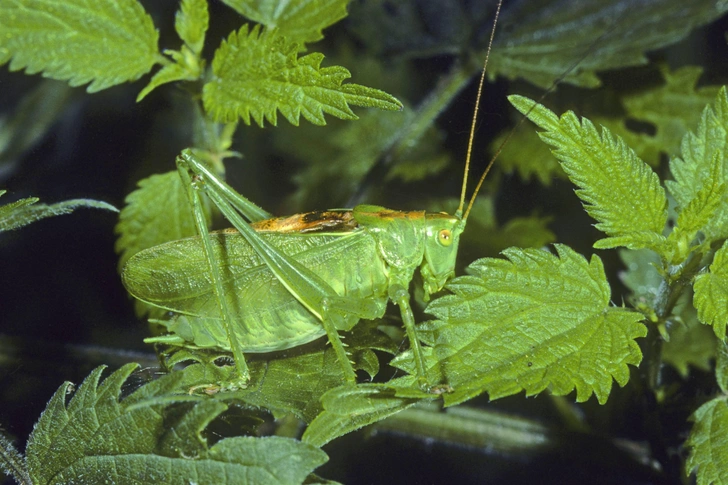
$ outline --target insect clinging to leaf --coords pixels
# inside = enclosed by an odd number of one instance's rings
[[[199,320],[190,324],[205,326],[191,336],[176,335],[165,337],[164,342],[180,346],[207,347],[232,352],[237,372],[236,386],[245,386],[250,376],[244,354],[277,351],[299,346],[326,335],[335,352],[346,383],[356,383],[356,373],[338,332],[351,330],[360,319],[375,319],[384,316],[389,300],[398,306],[413,356],[418,386],[424,390],[442,389],[427,374],[424,356],[410,303],[410,285],[416,270],[421,273],[426,301],[454,276],[460,238],[484,174],[466,209],[465,202],[470,149],[465,166],[459,207],[454,215],[421,211],[398,211],[375,205],[358,205],[352,209],[339,209],[275,218],[235,191],[206,167],[198,153],[187,148],[177,159],[177,166],[188,195],[199,236],[165,243],[139,252],[131,258],[123,270],[123,282],[130,294],[141,301]],[[205,194],[233,226],[231,230],[208,232],[200,193]],[[487,54],[476,105],[479,101],[487,59]]]

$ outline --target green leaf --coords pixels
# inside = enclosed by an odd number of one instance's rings
[[[722,87],[712,106],[706,106],[703,112],[696,132],[690,132],[683,137],[681,147],[682,158],[673,158],[670,162],[670,169],[675,180],[666,182],[667,188],[675,198],[679,207],[684,209],[696,198],[706,182],[712,180],[712,184],[724,182],[728,176],[728,160],[725,156],[728,151],[728,99],[725,87]],[[716,211],[707,223],[700,229],[710,241],[728,237],[728,191],[724,190]],[[711,191],[718,190],[717,186],[707,190]]]
[[[205,35],[209,25],[209,17],[207,0],[182,0],[179,11],[176,13],[175,22],[175,30],[179,36],[190,50],[197,56],[199,56],[204,45]]]
[[[324,410],[310,425],[302,437],[303,442],[320,447],[338,437],[385,418],[415,404],[419,399],[398,397],[395,390],[390,386],[379,384],[360,384],[356,386],[346,385],[331,390],[322,397],[322,402]]]
[[[277,416],[292,414],[306,422],[311,422],[321,411],[320,397],[327,391],[344,383],[340,364],[333,349],[322,339],[309,344],[299,346],[280,352],[267,353],[259,358],[255,353],[245,357],[252,377],[247,388],[221,394],[220,398],[226,400],[239,400],[253,406],[267,409]],[[200,364],[185,367],[179,390],[186,393],[192,388],[207,389],[224,389],[234,378],[234,366],[217,366],[214,361],[221,356],[230,356],[219,349],[230,348],[225,331],[220,320],[179,316],[166,323],[168,330],[175,334],[145,339],[149,343],[159,343],[189,349],[173,353],[166,364],[170,368],[179,363],[191,360]],[[347,344],[347,351],[354,364],[355,369],[363,369],[373,377],[378,371],[378,360],[371,362],[372,349],[394,354],[397,350],[396,345],[378,329],[380,321],[362,321],[350,332],[342,332],[342,338]],[[193,350],[195,345],[219,350],[210,352]]]
[[[322,30],[347,16],[346,7],[350,0],[299,0],[295,2],[282,2],[278,0],[222,0],[228,5],[242,15],[258,23],[262,24],[268,29],[278,28],[288,40],[303,44],[317,41],[323,38]]]
[[[698,88],[697,84],[703,69],[697,66],[686,66],[672,72],[666,64],[660,64],[660,70],[665,82],[663,86],[628,94],[622,97],[622,102],[630,118],[652,124],[656,129],[654,136],[632,133],[634,140],[626,139],[630,146],[651,166],[658,166],[661,154],[673,155],[680,150],[680,141],[687,132],[697,124],[704,106],[714,100],[718,92],[718,86],[705,86]]]
[[[712,325],[716,336],[721,340],[725,339],[728,320],[728,240],[716,253],[708,272],[697,276],[694,285],[694,302],[700,321],[707,325]]]
[[[612,135],[605,127],[600,134],[588,119],[579,120],[573,112],[567,112],[559,118],[545,107],[521,96],[510,96],[509,99],[514,106],[545,131],[539,134],[544,141],[555,148],[554,153],[572,182],[580,188],[575,192],[582,200],[588,214],[598,221],[595,227],[610,236],[595,243],[595,248],[606,248],[625,246],[631,249],[649,248],[660,252],[664,244],[663,229],[667,221],[667,201],[658,176],[627,147],[621,139]]]
[[[721,153],[717,152],[714,157],[710,172],[704,180],[701,188],[690,202],[679,211],[675,227],[669,237],[667,242],[677,249],[672,259],[672,264],[678,264],[686,258],[690,249],[690,244],[699,232],[709,225],[715,215],[719,213],[721,204],[726,198],[726,189],[725,176],[721,173],[723,163]]]
[[[148,94],[161,85],[172,82],[186,80],[193,80],[199,78],[199,73],[192,72],[186,65],[179,63],[172,63],[164,66],[163,68],[156,72],[149,82],[137,96],[136,101],[139,102],[145,98]],[[177,59],[182,59],[184,55],[176,51],[165,51]]]
[[[728,402],[726,396],[720,396],[702,405],[690,418],[695,423],[685,444],[690,450],[685,467],[686,473],[697,473],[697,485],[723,484],[728,482],[728,433],[724,430],[728,429]]]
[[[115,232],[120,236],[115,245],[116,252],[121,254],[118,268],[123,267],[129,257],[141,250],[166,242],[196,235],[196,229],[186,192],[176,170],[167,173],[153,175],[138,182],[138,189],[129,194],[125,199],[126,205],[122,210]],[[210,206],[206,204],[206,219],[211,219]]]
[[[620,280],[631,290],[632,294],[631,302],[634,306],[647,307],[652,308],[658,293],[660,286],[664,280],[656,268],[661,267],[661,261],[659,255],[649,250],[619,250],[619,255],[626,267],[626,271],[619,273]]]
[[[4,32],[0,39],[0,60],[12,59],[10,66],[11,72],[25,68],[28,74],[43,72],[44,76],[69,81],[70,86],[79,86],[91,82],[86,91],[95,92],[128,81],[135,80],[150,70],[159,60],[157,46],[158,36],[151,19],[137,0],[102,0],[90,2],[83,0],[70,0],[62,2],[51,0],[0,0],[0,31]]]
[[[244,25],[239,32],[233,32],[221,45],[216,52],[212,65],[213,78],[203,86],[203,100],[206,111],[218,122],[231,122],[240,117],[248,124],[253,120],[262,127],[265,119],[274,126],[277,122],[277,111],[281,112],[291,124],[298,125],[301,115],[312,123],[319,125],[325,125],[324,112],[343,119],[357,119],[349,105],[395,110],[401,109],[401,103],[391,96],[381,91],[352,83],[342,84],[350,75],[349,71],[339,66],[321,68],[322,54],[314,53],[298,58],[298,44],[289,42],[276,31],[266,30],[262,32],[258,25],[249,31],[248,26]]]
[[[586,401],[593,392],[600,403],[606,402],[614,378],[622,387],[629,379],[628,364],[638,365],[642,355],[634,339],[646,336],[646,327],[640,323],[643,316],[636,311],[610,306],[610,290],[601,261],[595,254],[589,262],[566,246],[556,245],[558,257],[542,250],[513,248],[503,251],[508,260],[487,258],[476,261],[467,269],[473,275],[456,278],[446,287],[455,294],[434,300],[426,310],[440,319],[420,325],[435,333],[430,372],[440,374],[455,391],[444,395],[446,405],[457,404],[487,391],[492,400],[525,390],[527,395],[534,395],[548,388],[554,395],[564,395],[576,388],[576,401]]]
[[[209,448],[202,432],[227,406],[219,402],[207,401],[194,402],[185,414],[166,414],[154,398],[162,397],[176,381],[177,376],[168,376],[141,388],[123,402],[117,400],[122,386],[137,365],[128,364],[98,384],[103,367],[96,369],[81,385],[67,405],[64,400],[72,385],[66,382],[54,395],[32,433],[27,449],[28,468],[35,484],[100,483],[146,484],[151,483],[187,484],[192,476],[199,483],[243,483],[260,484],[301,483],[312,470],[326,461],[326,455],[318,449],[291,439],[274,437],[266,438],[241,437],[222,439]]]
[[[663,342],[662,355],[663,362],[672,365],[684,379],[689,375],[689,366],[708,372],[711,370],[711,363],[716,355],[716,340],[711,328],[701,324],[697,318],[696,311],[689,302],[679,314],[679,321],[671,323],[669,330],[669,341]]]
[[[549,186],[553,178],[559,176],[563,177],[563,173],[558,162],[544,143],[539,138],[536,132],[524,129],[513,131],[509,128],[497,136],[490,144],[489,151],[493,154],[510,135],[510,138],[502,150],[498,158],[498,163],[507,174],[516,171],[523,180],[527,181],[534,177],[543,185]]]
[[[504,10],[500,26],[508,26],[507,35],[499,35],[493,47],[489,69],[489,76],[503,75],[511,79],[521,77],[545,89],[567,72],[565,81],[584,87],[598,87],[601,83],[595,72],[648,63],[644,53],[676,42],[686,37],[691,30],[718,18],[728,10],[728,4],[706,0],[695,0],[688,2],[680,0],[666,0],[640,3],[628,2],[628,9],[624,0],[582,0],[563,8],[550,2],[533,2]]]
[[[728,393],[728,342],[723,341],[718,344],[716,367],[716,380],[723,393]]]
[[[45,204],[36,204],[40,200],[34,197],[26,198],[1,206],[0,207],[0,232],[13,230],[45,218],[52,217],[65,214],[69,214],[78,208],[94,208],[108,210],[115,212],[119,212],[116,208],[105,202],[88,199],[74,199],[49,205]],[[7,191],[1,190],[0,189],[0,197]]]

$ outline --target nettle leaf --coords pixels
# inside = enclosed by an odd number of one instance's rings
[[[559,176],[563,177],[563,173],[558,162],[545,144],[539,138],[536,132],[523,129],[517,130],[511,135],[510,128],[497,136],[489,146],[489,152],[494,153],[502,145],[506,138],[510,136],[507,144],[503,147],[498,159],[498,163],[507,174],[516,171],[525,182],[535,177],[542,185],[549,186],[553,178]]]
[[[619,255],[626,267],[626,271],[620,272],[619,277],[622,282],[632,293],[632,298],[631,303],[635,306],[643,306],[652,307],[658,294],[658,290],[664,279],[660,274],[657,268],[661,267],[661,261],[659,255],[649,250],[619,250]]]
[[[43,72],[44,76],[61,80],[68,80],[71,86],[79,86],[91,82],[86,91],[95,92],[128,81],[134,80],[148,72],[159,59],[157,44],[158,34],[150,17],[137,0],[102,0],[90,2],[85,0],[71,0],[60,2],[53,0],[0,0],[0,29],[4,34],[0,39],[0,61],[10,60],[10,71],[25,69],[28,74]]]
[[[324,55],[314,52],[298,59],[298,43],[288,41],[276,30],[262,30],[257,26],[250,30],[245,24],[238,32],[233,32],[216,51],[212,65],[213,78],[203,86],[203,100],[206,111],[218,122],[231,122],[241,118],[248,124],[253,120],[262,127],[265,119],[274,126],[277,122],[277,110],[292,124],[298,125],[300,116],[317,125],[325,125],[324,112],[342,119],[357,119],[349,105],[395,110],[401,109],[401,103],[393,97],[381,91],[352,83],[341,84],[351,76],[349,71],[339,66],[320,68]]]
[[[690,132],[683,137],[681,147],[682,159],[677,157],[670,160],[670,169],[675,180],[666,182],[666,186],[677,202],[678,206],[684,209],[694,200],[705,185],[720,183],[728,179],[728,160],[725,156],[728,151],[728,99],[725,86],[719,92],[712,106],[706,106],[703,112],[696,132]],[[710,220],[700,229],[710,241],[728,237],[728,191],[723,191],[720,203]]]
[[[644,53],[676,42],[687,36],[692,29],[718,18],[728,11],[728,4],[705,0],[684,1],[680,0],[652,0],[638,3],[621,0],[584,0],[568,4],[568,9],[558,2],[534,2],[516,3],[513,8],[505,8],[499,28],[504,33],[496,37],[489,69],[489,76],[503,75],[512,79],[521,77],[546,89],[567,70],[565,81],[584,87],[595,87],[601,84],[595,72],[648,63]]]
[[[697,317],[697,313],[693,305],[688,302],[679,313],[679,321],[671,323],[669,329],[669,341],[663,342],[662,355],[663,362],[672,365],[684,379],[689,375],[689,366],[708,372],[711,370],[711,363],[716,355],[716,340],[711,328],[700,323]]]
[[[627,140],[630,146],[636,150],[642,159],[652,166],[656,166],[659,162],[660,154],[664,153],[671,156],[680,150],[680,141],[686,133],[699,122],[701,109],[714,100],[720,89],[716,86],[703,86],[698,88],[697,84],[703,69],[697,66],[686,66],[671,72],[667,65],[660,64],[660,71],[665,81],[664,85],[651,89],[628,94],[622,97],[622,102],[630,118],[650,123],[657,129],[654,135],[632,133],[636,141]]]
[[[122,385],[138,365],[128,364],[111,375],[99,386],[99,381],[103,367],[96,369],[77,390],[67,405],[66,398],[73,385],[67,382],[55,393],[32,433],[27,448],[28,468],[34,484],[105,483],[145,484],[152,483],[187,484],[192,477],[198,483],[252,483],[259,484],[302,483],[308,474],[328,459],[323,452],[309,445],[291,439],[275,437],[265,438],[241,437],[222,439],[209,448],[202,433],[209,423],[228,407],[224,403],[213,401],[192,402],[188,411],[181,415],[165,414],[161,398],[176,385],[177,376],[168,376],[144,386],[122,402],[118,398]]]
[[[76,208],[92,208],[108,210],[115,212],[120,212],[115,207],[105,202],[88,199],[75,199],[52,204],[38,204],[39,199],[34,197],[29,197],[1,206],[0,207],[0,232],[17,229],[24,226],[45,218],[72,213]],[[0,190],[0,197],[7,192],[4,190]]]
[[[686,473],[697,473],[697,485],[704,485],[728,483],[728,432],[728,396],[722,395],[711,400],[697,409],[690,419],[694,422],[688,439],[685,444],[690,450],[685,467]]]
[[[546,131],[538,134],[544,141],[555,148],[554,153],[572,182],[580,188],[575,192],[582,199],[586,211],[599,222],[594,226],[610,236],[595,243],[595,248],[607,248],[625,246],[631,249],[649,248],[661,253],[665,238],[661,235],[667,220],[667,201],[658,176],[620,139],[603,127],[600,134],[591,122],[584,118],[580,121],[574,113],[569,111],[559,118],[553,112],[529,99],[521,96],[509,96],[511,103],[531,120]]]
[[[486,258],[477,261],[467,268],[472,275],[456,278],[446,287],[455,294],[436,299],[426,309],[440,320],[421,324],[422,330],[433,331],[434,343],[430,372],[440,374],[455,391],[444,395],[446,405],[453,405],[487,392],[493,400],[525,390],[528,396],[549,389],[554,395],[564,395],[576,388],[576,401],[586,401],[593,392],[600,403],[606,402],[614,378],[622,387],[629,379],[628,365],[638,365],[642,356],[635,339],[646,335],[646,328],[641,322],[641,313],[609,305],[610,291],[601,260],[594,254],[590,262],[566,246],[556,245],[558,257],[543,250],[510,248],[503,252],[507,259]]]
[[[716,380],[723,393],[728,393],[728,342],[722,340],[718,346],[716,364]]]
[[[249,354],[245,357],[252,377],[247,388],[218,395],[225,400],[239,400],[254,406],[267,409],[277,416],[292,414],[307,422],[311,422],[322,410],[320,400],[324,393],[344,383],[340,364],[333,349],[321,339],[309,344],[295,347],[284,351],[264,354]],[[199,364],[190,365],[183,370],[183,377],[178,389],[185,393],[191,389],[224,388],[226,383],[234,381],[235,366],[219,366],[214,362],[221,356],[230,356],[219,351],[205,352],[190,350],[182,350],[171,355],[166,365],[170,368],[178,363],[191,360]],[[378,372],[378,359],[375,364],[368,361],[374,350],[395,353],[397,349],[395,344],[378,329],[378,321],[362,321],[350,332],[342,332],[342,338],[347,344],[347,351],[354,364],[355,369],[363,369],[373,377]],[[197,345],[229,347],[224,329],[219,320],[194,318],[182,316],[174,319],[177,323],[167,327],[176,334],[169,336],[155,337],[144,341],[192,348],[192,337]]]
[[[278,0],[222,0],[228,5],[242,15],[270,29],[276,28],[291,41],[297,42],[302,44],[317,41],[323,38],[322,30],[347,16],[346,7],[350,0],[302,0],[282,2]]]
[[[356,386],[346,385],[330,390],[321,398],[324,411],[308,427],[302,438],[303,442],[320,447],[338,437],[365,426],[381,420],[415,404],[420,399],[414,398],[397,396],[397,390],[385,384],[360,384]]]
[[[182,0],[179,11],[176,13],[175,22],[175,29],[177,33],[186,45],[195,55],[199,56],[204,45],[205,35],[209,25],[209,16],[207,0]]]
[[[714,259],[709,268],[709,272],[697,276],[694,285],[694,303],[698,313],[698,317],[703,324],[712,325],[717,337],[722,340],[726,335],[726,326],[728,322],[728,240],[715,254]]]
[[[712,219],[721,209],[721,205],[726,198],[726,187],[725,178],[722,173],[723,158],[721,152],[716,152],[708,175],[703,181],[702,186],[691,201],[679,211],[676,222],[676,226],[667,240],[678,249],[672,259],[673,264],[677,264],[684,260],[689,250],[689,246],[699,231],[710,224]]]

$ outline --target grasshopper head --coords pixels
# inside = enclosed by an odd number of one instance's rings
[[[420,270],[424,281],[425,301],[429,300],[430,295],[441,290],[450,278],[454,276],[460,236],[465,226],[465,221],[459,217],[449,215],[445,213],[427,213],[426,218],[426,233],[424,259]]]

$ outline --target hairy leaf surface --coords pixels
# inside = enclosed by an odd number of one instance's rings
[[[688,473],[697,473],[697,485],[704,485],[728,483],[728,432],[728,401],[725,395],[716,398],[704,404],[692,415],[691,419],[694,423],[688,439],[685,444],[690,450],[686,463],[685,468]]]
[[[662,231],[667,221],[667,201],[658,176],[627,147],[621,139],[612,135],[605,127],[600,134],[588,119],[579,120],[573,112],[568,112],[559,117],[544,107],[522,96],[509,96],[511,103],[540,127],[547,131],[539,134],[543,140],[555,148],[554,153],[572,182],[580,188],[575,192],[583,200],[586,211],[599,222],[594,226],[611,237],[597,241],[594,247],[601,248],[624,246],[632,249],[649,248],[660,251],[664,243]]]
[[[99,384],[102,368],[96,369],[75,392],[69,403],[64,402],[73,385],[66,383],[55,393],[32,433],[27,450],[28,467],[35,484],[104,483],[146,484],[151,483],[187,484],[193,479],[199,483],[243,483],[260,484],[301,483],[312,470],[326,461],[326,455],[318,449],[291,439],[274,437],[268,438],[239,437],[222,439],[209,448],[202,433],[209,423],[228,407],[222,403],[214,401],[198,401],[183,415],[166,415],[154,399],[172,390],[178,376],[169,376],[143,387],[121,403],[118,398],[123,384],[137,366],[129,363]]]
[[[339,66],[320,68],[323,57],[321,53],[314,53],[298,58],[298,43],[291,42],[274,30],[262,30],[257,26],[251,30],[245,25],[237,32],[233,32],[221,45],[216,52],[212,65],[214,77],[203,87],[203,98],[205,109],[216,121],[231,122],[241,118],[248,124],[253,120],[262,127],[265,119],[274,126],[277,122],[277,111],[281,112],[291,124],[298,125],[301,116],[317,125],[325,125],[324,112],[342,119],[357,119],[349,105],[395,110],[401,109],[401,103],[391,96],[381,91],[352,83],[342,84],[351,76],[349,71]]]
[[[454,294],[433,301],[426,310],[440,320],[421,325],[434,333],[434,347],[431,364],[433,374],[439,373],[455,391],[444,395],[446,405],[454,405],[486,391],[492,400],[525,390],[527,395],[534,395],[548,389],[556,395],[564,395],[576,389],[576,401],[586,401],[593,392],[601,404],[606,401],[614,378],[622,386],[629,380],[628,364],[638,365],[642,355],[634,339],[647,334],[640,313],[609,305],[610,292],[601,261],[595,254],[589,262],[566,246],[556,245],[558,257],[542,250],[510,248],[502,253],[509,259],[484,258],[468,267],[472,275],[456,278],[447,286]]]
[[[34,197],[29,197],[1,206],[0,207],[0,232],[12,230],[19,228],[45,218],[66,214],[69,214],[78,208],[94,208],[108,210],[115,212],[120,212],[115,207],[105,202],[88,199],[75,199],[52,204],[38,204],[39,199]],[[4,190],[0,190],[0,197],[7,192]]]
[[[695,199],[706,184],[722,184],[728,179],[728,158],[724,156],[728,151],[728,96],[724,86],[719,92],[713,104],[704,109],[696,131],[688,133],[683,137],[681,147],[682,158],[673,158],[670,162],[670,169],[675,180],[666,182],[667,187],[676,200],[679,207],[684,209]],[[728,191],[723,190],[719,203],[713,215],[701,230],[709,240],[713,240],[728,237]]]
[[[350,0],[304,0],[290,1],[270,0],[222,0],[228,5],[244,16],[271,29],[276,28],[291,41],[302,43],[314,42],[323,38],[322,30],[342,19],[347,15],[346,7]]]
[[[42,72],[45,76],[61,80],[68,80],[70,85],[78,86],[91,82],[86,91],[95,92],[128,81],[134,80],[149,71],[158,60],[158,34],[150,17],[137,0],[100,0],[91,2],[86,0],[71,0],[60,2],[53,0],[0,0],[0,31],[4,33],[0,38],[0,63],[11,59],[10,71],[25,69],[28,74]]]
[[[728,325],[728,242],[725,242],[721,248],[715,253],[714,259],[707,273],[702,274],[696,277],[694,285],[694,304],[698,311],[698,317],[700,321],[708,325],[712,325],[715,333],[718,338],[722,340],[726,337],[726,325]]]

